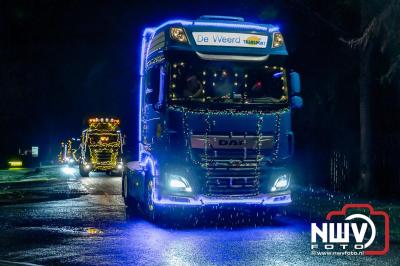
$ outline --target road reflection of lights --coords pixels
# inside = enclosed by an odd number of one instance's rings
[[[187,229],[162,229],[146,221],[134,220],[125,227],[123,231],[124,235],[130,240],[125,247],[127,253],[131,254],[139,246],[145,250],[150,250],[154,251],[154,255],[153,259],[158,261],[158,264],[165,265],[193,265],[195,260],[201,264],[206,264],[211,259],[215,264],[246,265],[240,261],[252,262],[256,265],[260,264],[269,265],[274,265],[276,261],[282,262],[281,254],[288,250],[295,250],[297,251],[302,242],[308,239],[305,233],[299,239],[299,234],[309,231],[309,223],[304,224],[300,221],[285,217],[277,220],[272,224],[268,223],[255,227],[252,222],[245,223],[241,226],[231,228],[227,227],[222,224],[219,228],[213,226]],[[229,212],[221,215],[229,220]],[[302,264],[298,262],[299,265],[306,265],[306,263]],[[237,263],[233,262],[237,259]]]
[[[62,172],[65,174],[69,175],[73,175],[75,173],[75,169],[67,166],[66,166],[62,168]]]
[[[165,259],[164,263],[167,265],[190,265],[194,262],[192,260],[193,258],[193,254],[196,254],[196,248],[197,250],[195,243],[187,242],[179,242],[175,241],[170,244],[166,250],[167,251],[163,254]]]
[[[98,235],[104,233],[99,229],[91,227],[88,228],[86,228],[86,231],[88,235]]]
[[[192,242],[192,232],[183,230],[171,231],[162,229],[145,221],[130,225],[125,231],[129,238],[133,240],[127,248],[137,247],[139,234],[141,236],[140,245],[141,247],[148,248],[152,250],[157,250],[157,255],[159,258],[159,264],[164,265],[192,265],[193,254],[198,253],[199,246],[197,241]]]

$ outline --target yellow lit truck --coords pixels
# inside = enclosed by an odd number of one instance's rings
[[[88,120],[88,129],[83,130],[81,139],[79,171],[81,176],[84,177],[88,176],[91,171],[101,172],[105,172],[109,175],[113,174],[122,174],[123,166],[122,156],[123,150],[123,138],[120,129],[120,120],[113,118],[92,118]]]

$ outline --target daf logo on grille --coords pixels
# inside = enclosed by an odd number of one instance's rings
[[[201,135],[191,135],[191,147],[197,149],[203,149],[208,146],[210,148],[217,149],[215,150],[221,149],[228,150],[241,149],[245,148],[250,150],[261,149],[271,149],[273,146],[273,136],[261,136],[249,135],[237,136],[215,135],[207,135],[209,136]]]
[[[244,140],[227,139],[219,139],[219,140],[218,144],[222,146],[240,146],[244,144]]]
[[[239,167],[240,166],[242,162],[240,161],[232,161],[230,162],[231,166]]]

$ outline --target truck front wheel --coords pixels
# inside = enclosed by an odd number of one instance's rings
[[[129,188],[131,183],[128,176],[127,171],[127,170],[122,172],[122,194],[126,207],[130,209],[131,210],[136,210],[137,204],[136,200],[131,196],[129,192]]]
[[[152,221],[155,222],[159,222],[160,214],[160,209],[154,203],[153,199],[154,183],[154,179],[148,174],[146,174],[145,183],[145,190],[144,197],[145,201],[143,205],[145,215]]]
[[[79,172],[82,178],[83,177],[88,177],[89,175],[89,171],[85,169],[83,165],[80,165],[79,168]]]

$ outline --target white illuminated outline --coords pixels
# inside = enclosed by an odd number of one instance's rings
[[[370,246],[373,242],[375,240],[376,234],[376,229],[374,224],[370,218],[362,214],[354,214],[349,216],[344,220],[352,220],[357,218],[365,220],[369,225],[371,228],[371,237],[368,242],[364,245],[364,248],[366,248]]]

